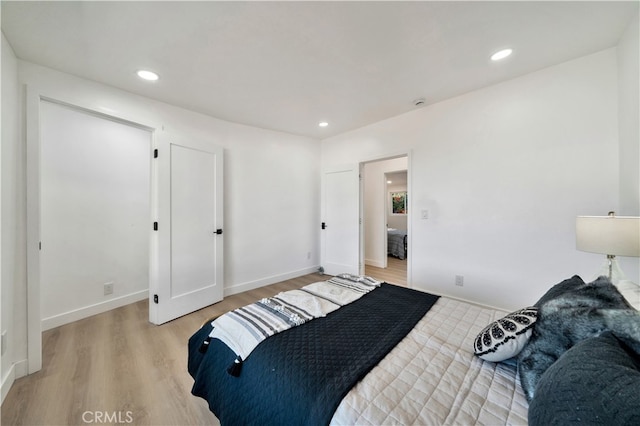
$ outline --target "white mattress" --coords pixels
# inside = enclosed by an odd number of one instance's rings
[[[389,425],[393,424],[410,425],[499,425],[504,424],[527,425],[528,404],[520,385],[515,365],[482,361],[473,355],[473,342],[476,335],[489,323],[505,315],[506,313],[442,297],[407,336],[359,383],[344,398],[333,417],[331,424],[340,425]]]

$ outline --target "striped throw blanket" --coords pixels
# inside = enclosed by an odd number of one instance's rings
[[[323,317],[341,307],[359,299],[363,295],[380,286],[380,282],[370,277],[347,274],[342,274],[325,281],[313,283],[299,289],[282,292],[277,295],[231,311],[219,317],[212,322],[213,329],[208,339],[218,338],[237,354],[235,365],[230,367],[229,373],[233,375],[239,375],[241,364],[259,343],[273,335],[304,323],[318,317]]]

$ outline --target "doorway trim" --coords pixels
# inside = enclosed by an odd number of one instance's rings
[[[162,126],[156,123],[151,123],[146,120],[122,116],[98,103],[89,97],[81,99],[69,97],[64,90],[40,87],[35,85],[26,85],[25,108],[26,170],[26,242],[27,260],[26,293],[27,363],[27,375],[39,371],[42,367],[42,331],[40,259],[41,217],[41,190],[40,186],[41,172],[41,161],[40,106],[42,101],[51,102],[112,121],[149,131],[151,135],[150,148],[155,149],[157,142],[157,132]],[[156,174],[155,165],[151,161],[150,190],[150,219],[157,214],[156,183]],[[150,251],[149,266],[150,270],[155,267],[153,257],[154,249],[150,234]]]
[[[360,274],[363,275],[365,267],[365,250],[364,219],[364,186],[363,171],[366,164],[406,157],[407,159],[407,194],[409,202],[407,217],[407,287],[412,288],[412,256],[413,252],[412,247],[412,224],[413,210],[412,205],[413,201],[412,192],[412,150],[409,150],[377,156],[359,161],[360,178],[360,197],[359,201],[360,207],[359,215],[360,219],[359,224],[359,238],[360,242],[359,247],[359,256]]]

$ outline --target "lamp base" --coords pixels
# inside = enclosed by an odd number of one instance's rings
[[[593,277],[592,281],[596,279],[600,276],[605,276],[609,277],[611,282],[615,285],[618,290],[634,308],[640,311],[640,286],[628,279],[620,267],[615,257],[609,257],[602,265],[597,274]]]
[[[619,283],[621,281],[627,281],[628,279],[620,267],[618,262],[615,256],[611,256],[605,261],[599,269],[597,274],[594,276],[593,280],[597,279],[600,276],[607,276],[614,285]]]

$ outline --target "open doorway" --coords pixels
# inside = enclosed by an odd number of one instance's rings
[[[363,238],[362,244],[364,255],[365,274],[391,283],[408,286],[409,226],[409,212],[408,157],[402,156],[397,158],[385,159],[364,163],[362,169],[363,186],[362,191],[362,210],[363,224],[362,228]]]
[[[64,104],[43,100],[40,104],[40,246],[39,255],[40,277],[40,308],[43,331],[129,303],[147,298],[149,283],[149,233],[152,131]]]
[[[29,375],[42,368],[42,329],[50,328],[148,297],[150,185],[150,157],[153,128],[100,113],[95,108],[73,104],[27,88],[27,267],[28,271],[27,294],[27,370]]]

